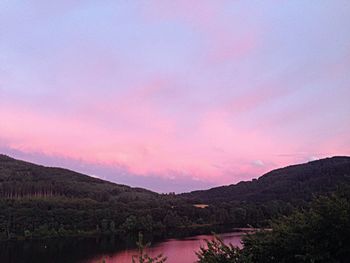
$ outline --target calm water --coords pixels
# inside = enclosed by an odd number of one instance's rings
[[[213,236],[207,235],[201,235],[183,239],[172,239],[162,242],[155,244],[147,249],[147,253],[150,255],[155,256],[161,253],[167,257],[167,263],[190,263],[195,262],[196,258],[195,251],[198,251],[200,247],[205,245],[205,239],[211,240]],[[95,258],[83,261],[80,262],[85,263],[100,263],[104,258],[107,263],[131,263],[132,255],[137,255],[137,249],[128,249],[110,254],[100,255]],[[242,233],[226,233],[219,236],[227,243],[232,243],[233,245],[241,247],[242,246],[241,241]]]
[[[18,242],[10,242],[0,243],[0,262],[3,263],[101,263],[103,259],[108,263],[131,263],[131,259],[133,255],[137,255],[137,250],[135,247],[135,240],[123,241],[114,239],[86,239],[34,241]],[[205,239],[212,239],[212,235],[200,235],[182,239],[170,239],[160,242],[153,241],[152,245],[147,249],[147,253],[154,256],[161,253],[168,257],[167,263],[193,263],[196,259],[195,251],[198,251],[200,247],[205,245]],[[227,243],[232,243],[233,245],[241,247],[241,243],[242,233],[233,232],[218,235]]]

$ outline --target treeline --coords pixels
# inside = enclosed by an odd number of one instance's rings
[[[48,168],[13,159],[9,157],[0,155],[0,239],[35,238],[81,235],[102,235],[133,233],[140,231],[149,232],[176,232],[176,229],[193,228],[221,224],[229,224],[240,227],[250,224],[256,226],[265,224],[267,220],[278,214],[289,213],[292,208],[284,203],[278,201],[265,204],[261,206],[253,203],[235,202],[223,202],[203,208],[197,208],[194,201],[174,194],[158,194],[144,189],[136,188],[115,184],[60,168]]]
[[[327,159],[302,165],[277,170],[249,183],[242,183],[232,186],[217,188],[211,190],[192,193],[188,195],[159,194],[143,189],[119,185],[60,168],[49,168],[20,161],[0,155],[0,239],[35,238],[93,235],[112,235],[142,232],[176,233],[178,229],[191,229],[223,224],[235,227],[245,227],[249,225],[255,227],[267,227],[270,220],[283,215],[290,215],[295,209],[308,207],[313,191],[317,194],[324,194],[334,190],[341,184],[345,185],[350,184],[350,158],[344,157]],[[289,189],[298,189],[293,196]]]
[[[257,227],[266,225],[268,220],[278,215],[291,213],[293,208],[282,203],[274,202],[260,206],[253,204],[224,203],[217,206],[210,206],[206,208],[197,208],[187,201],[174,197],[163,195],[163,196],[145,201],[141,199],[125,202],[115,201],[101,202],[90,199],[73,199],[62,197],[43,197],[39,196],[31,198],[10,199],[0,198],[0,239],[27,238],[56,237],[60,236],[110,234],[122,234],[142,232],[159,232],[157,233],[176,231],[176,229],[195,228],[220,224],[228,224],[234,227],[243,227],[250,225]]]
[[[63,194],[61,190],[53,184],[49,186],[45,184],[35,183],[25,183],[7,182],[4,182],[0,183],[0,198],[15,199],[17,199],[27,197],[44,197],[63,196]]]

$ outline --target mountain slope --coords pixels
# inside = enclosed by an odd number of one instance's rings
[[[145,189],[126,186],[113,183],[65,169],[46,167],[14,159],[4,155],[0,155],[0,240],[23,238],[36,238],[93,235],[123,233],[131,233],[139,231],[150,231],[153,227],[164,228],[165,219],[175,200],[183,202],[180,198],[173,196],[169,198]]]
[[[140,188],[134,188],[124,185],[120,185],[85,175],[65,169],[46,167],[14,159],[4,155],[0,155],[0,197],[11,198],[36,197],[51,197],[84,198],[88,198],[97,201],[107,201],[114,198],[121,198],[127,196],[143,198],[155,197],[159,194]]]
[[[221,224],[229,224],[236,227],[255,226],[266,226],[270,218],[290,213],[294,207],[306,204],[310,201],[313,195],[324,194],[334,190],[340,185],[350,185],[350,157],[336,157],[274,170],[251,182],[242,182],[235,185],[226,186],[179,195],[162,195],[143,189],[116,184],[65,169],[45,167],[14,159],[0,154],[0,239],[57,237],[91,235],[110,235],[118,233],[124,235],[140,231],[156,233],[177,233],[200,226],[211,226]],[[204,202],[210,205],[203,208],[195,207],[200,202]]]
[[[182,195],[183,197],[208,203],[227,201],[240,201],[263,202],[277,200],[290,202],[300,200],[309,201],[313,195],[322,194],[335,190],[343,185],[350,185],[350,157],[333,157],[302,164],[289,166],[271,171],[257,179],[232,185],[213,188],[208,190],[196,191]]]

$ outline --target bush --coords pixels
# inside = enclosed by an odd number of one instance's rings
[[[349,262],[350,254],[350,209],[349,194],[339,194],[328,197],[321,197],[313,201],[309,210],[297,212],[288,217],[284,217],[274,222],[272,226],[273,231],[264,231],[248,236],[244,239],[244,248],[242,252],[244,256],[249,257],[254,262],[264,263],[269,262],[288,263],[307,262],[322,263]]]
[[[298,211],[287,217],[283,217],[277,220],[272,223],[272,231],[259,231],[253,234],[248,235],[243,239],[244,247],[242,250],[231,245],[225,245],[222,240],[217,237],[212,241],[207,241],[207,248],[202,248],[197,253],[199,263],[303,263],[344,263],[349,262],[350,254],[350,191],[345,191],[334,195],[317,198],[312,202],[309,210]]]
[[[137,245],[139,250],[139,254],[132,257],[132,263],[163,263],[168,259],[161,254],[155,257],[150,257],[145,251],[146,248],[149,247],[150,243],[144,244],[143,241],[143,236],[140,232],[139,235],[139,239],[137,243]]]
[[[201,247],[199,252],[195,252],[198,258],[198,263],[244,263],[243,258],[241,254],[241,250],[237,247],[234,247],[232,244],[226,245],[218,236],[214,235],[214,239],[210,241],[206,240],[207,248]]]

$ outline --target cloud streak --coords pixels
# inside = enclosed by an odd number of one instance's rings
[[[350,6],[342,1],[331,3],[322,0],[317,7],[309,3],[276,3],[272,1],[257,3],[222,1],[203,1],[199,9],[196,1],[165,2],[161,1],[115,3],[111,1],[96,4],[79,1],[55,2],[52,9],[39,0],[30,4],[16,3],[0,3],[0,145],[3,152],[42,163],[57,164],[84,171],[118,182],[149,187],[158,191],[181,191],[248,180],[276,167],[332,155],[350,155],[350,110],[348,101],[350,80],[346,70],[349,63],[350,34],[344,29],[350,22],[345,10],[350,11]],[[301,8],[305,14],[300,16]]]

